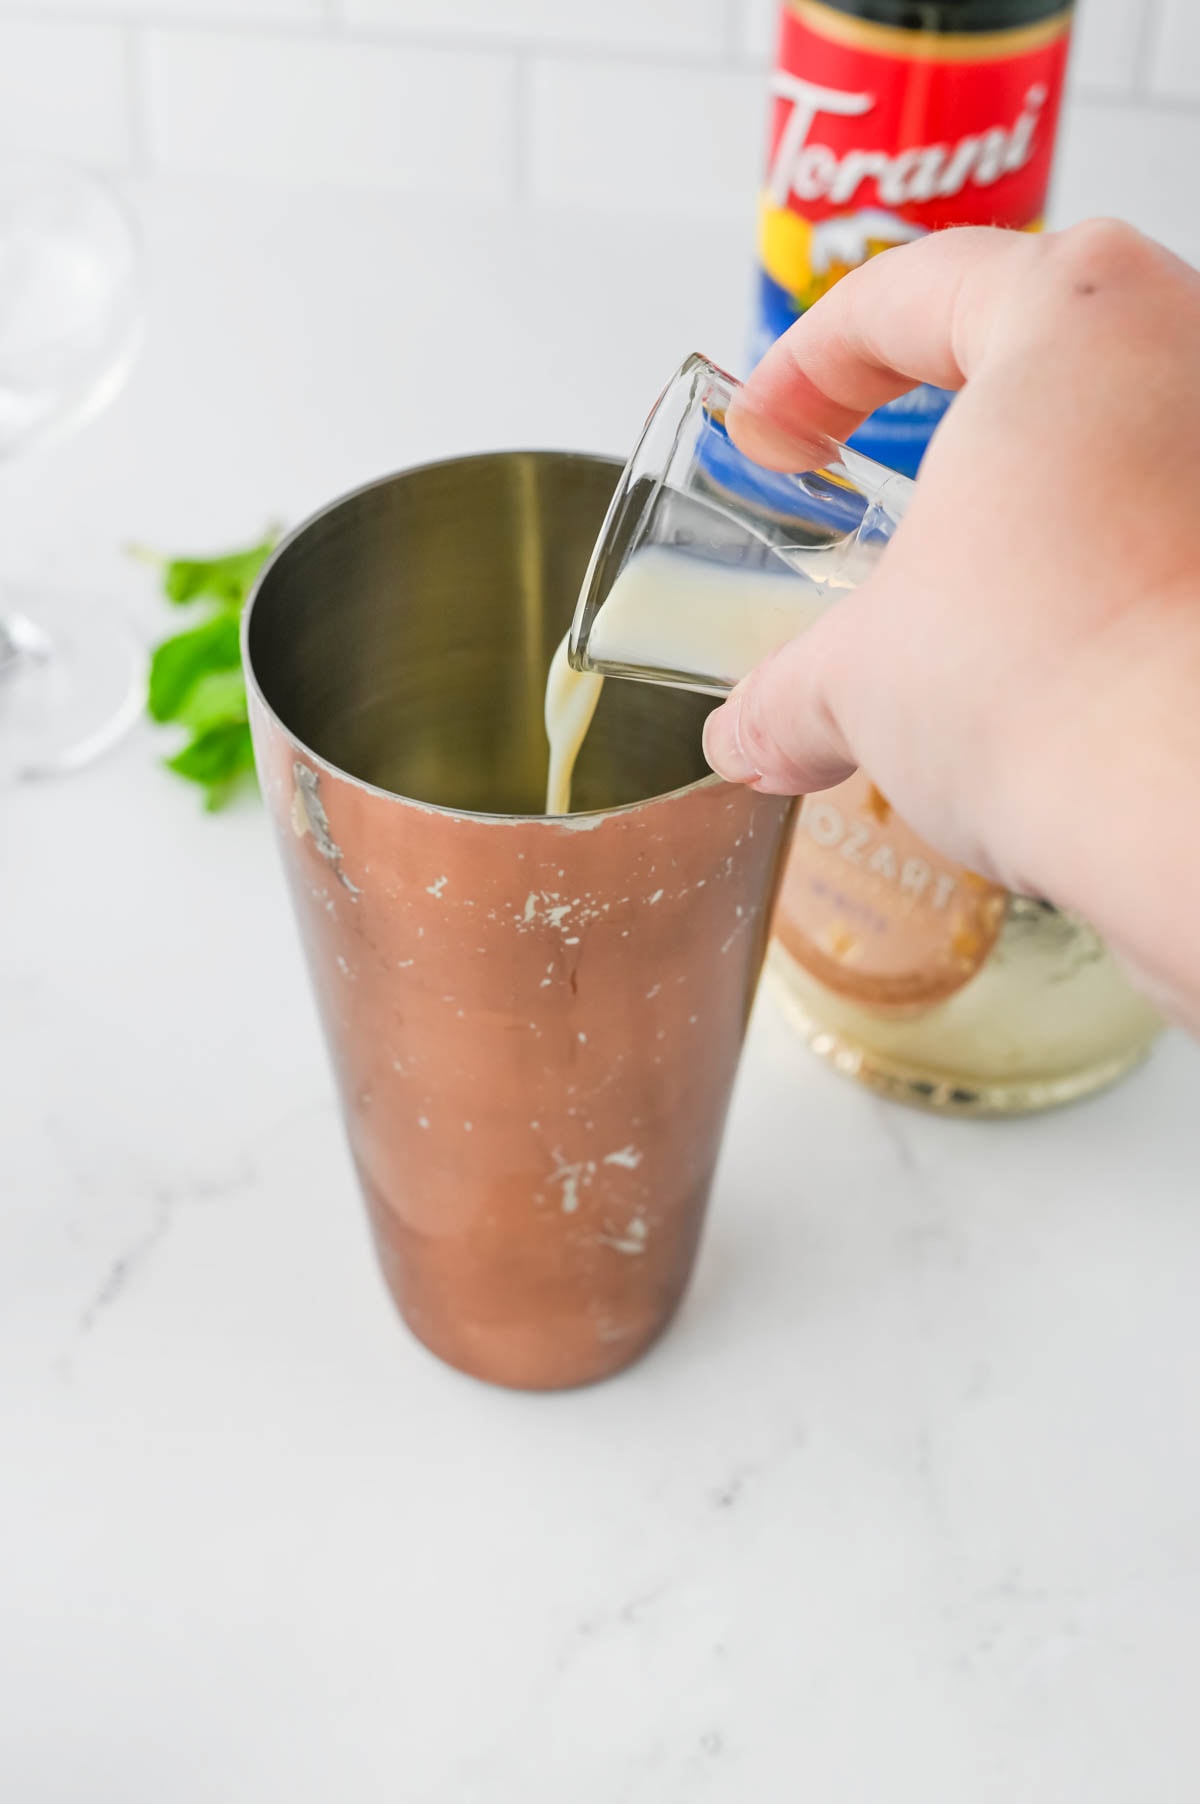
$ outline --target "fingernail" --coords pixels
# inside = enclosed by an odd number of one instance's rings
[[[703,750],[710,767],[726,781],[743,784],[752,782],[761,775],[743,747],[741,733],[742,696],[736,689],[727,701],[707,717],[703,731]]]

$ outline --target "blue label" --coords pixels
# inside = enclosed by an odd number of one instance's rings
[[[924,384],[873,413],[851,437],[848,444],[865,455],[909,477],[915,476],[930,437],[953,397],[950,392]],[[772,343],[792,325],[799,314],[791,294],[760,270],[757,314],[751,342],[752,362],[757,363]]]
[[[753,508],[758,508],[780,520],[800,521],[807,532],[823,532],[840,537],[854,534],[860,527],[868,507],[862,496],[827,478],[808,472],[802,476],[773,472],[750,462],[732,443],[723,424],[709,416],[709,432],[701,439],[696,458],[714,486]]]

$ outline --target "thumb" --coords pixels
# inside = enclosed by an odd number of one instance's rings
[[[704,753],[712,769],[727,781],[748,785],[762,793],[799,795],[833,786],[851,774],[857,764],[838,719],[834,698],[844,661],[843,650],[857,598],[847,598],[809,630],[782,647],[742,679],[723,704],[706,718],[703,739]]]

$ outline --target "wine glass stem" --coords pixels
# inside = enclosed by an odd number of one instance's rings
[[[24,665],[46,661],[51,655],[52,647],[50,639],[30,618],[18,612],[0,614],[0,678]]]

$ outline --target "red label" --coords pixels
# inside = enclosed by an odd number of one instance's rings
[[[792,0],[783,8],[777,69],[771,81],[772,105],[763,212],[765,263],[776,280],[803,301],[875,250],[944,225],[983,222],[1023,228],[1039,223],[1048,183],[1069,41],[1069,13],[1002,33],[938,35],[865,23],[812,0]]]

